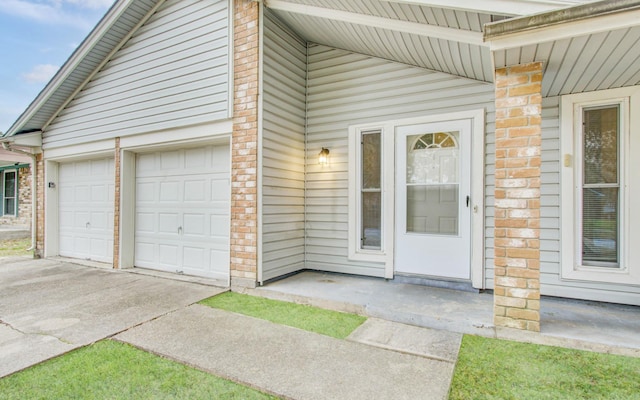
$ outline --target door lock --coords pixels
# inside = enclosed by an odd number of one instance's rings
[[[468,209],[470,202],[470,197],[468,194],[466,197],[466,206]]]

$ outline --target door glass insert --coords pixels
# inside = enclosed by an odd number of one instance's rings
[[[620,191],[618,166],[619,142],[619,106],[612,106],[583,109],[583,144],[582,221],[582,264],[591,266],[614,267],[619,267],[619,201]]]
[[[406,228],[408,233],[420,233],[444,235],[458,235],[459,229],[458,219],[459,207],[459,147],[458,143],[459,131],[450,131],[411,135],[407,137],[406,196],[407,200],[406,215]]]

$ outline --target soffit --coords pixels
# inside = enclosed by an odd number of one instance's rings
[[[482,13],[379,0],[268,0],[264,3],[285,23],[307,41],[442,72],[475,80],[489,82],[494,80],[489,48],[480,41],[462,39],[461,41],[448,39],[449,31],[454,37],[457,30],[463,35],[481,37],[483,25],[492,21],[506,18],[506,15],[493,15]],[[419,24],[426,28],[424,33],[415,33],[398,25],[398,23]],[[428,31],[431,27],[448,29],[444,36]],[[280,7],[289,4],[309,6],[308,10],[304,11],[299,7]],[[318,11],[334,10],[336,17],[332,18],[330,13],[318,13]],[[295,8],[295,12],[288,9]]]

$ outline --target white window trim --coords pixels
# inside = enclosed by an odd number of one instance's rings
[[[385,278],[393,278],[394,206],[394,178],[392,173],[394,169],[389,167],[395,165],[394,152],[387,149],[393,149],[394,144],[394,125],[387,123],[366,124],[349,127],[349,190],[348,203],[349,207],[348,228],[349,235],[348,244],[348,259],[356,261],[378,262],[385,264]],[[360,212],[361,208],[361,173],[362,149],[361,142],[363,133],[380,130],[381,172],[381,246],[381,250],[361,249],[360,242],[362,217]]]
[[[395,206],[395,131],[397,126],[467,119],[472,120],[472,166],[472,171],[478,171],[478,176],[471,176],[472,219],[471,270],[471,283],[474,288],[484,289],[484,247],[485,243],[484,230],[484,218],[485,196],[484,190],[485,162],[485,109],[473,110],[372,123],[349,126],[348,208],[348,260],[385,263],[385,278],[390,279],[394,277]],[[382,205],[381,228],[381,250],[368,250],[360,249],[360,193],[361,133],[373,130],[381,130],[381,173]]]
[[[636,200],[640,191],[638,187],[630,187],[629,182],[638,181],[640,173],[629,167],[633,159],[628,152],[630,148],[631,132],[640,128],[640,86],[563,96],[561,102],[561,241],[561,277],[565,280],[572,280],[635,285],[640,284],[640,250],[631,249],[631,227],[635,226],[637,232],[639,221],[638,212],[631,213],[631,195]],[[582,109],[601,105],[620,105],[620,151],[619,159],[620,189],[624,192],[620,202],[619,219],[621,223],[620,258],[620,268],[593,267],[581,265],[580,247],[581,239],[581,214],[582,210],[581,199],[578,195],[580,186],[582,152],[580,136],[582,131],[581,122]]]
[[[7,169],[2,171],[1,176],[2,180],[0,189],[2,190],[2,196],[0,196],[2,200],[2,209],[0,213],[0,216],[17,217],[18,211],[18,200],[19,192],[18,169]],[[6,198],[5,194],[6,174],[11,172],[15,173],[14,192],[13,196],[14,202],[13,212],[8,214],[4,208],[4,203]]]

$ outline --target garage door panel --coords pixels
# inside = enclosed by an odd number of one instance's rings
[[[184,196],[183,198],[185,202],[202,202],[206,201],[206,193],[208,192],[206,189],[207,181],[204,179],[188,179],[184,181]]]
[[[184,225],[184,235],[188,235],[197,236],[202,238],[205,234],[206,230],[206,218],[205,214],[198,214],[186,213],[183,215]]]
[[[87,259],[104,262],[113,262],[114,177],[113,158],[104,159],[80,161],[60,164],[58,169],[59,181],[59,254],[68,257]]]
[[[136,200],[136,228],[135,265],[174,272],[180,271],[186,274],[225,279],[228,275],[230,188],[228,156],[228,146],[209,146],[197,148],[142,155],[137,158],[136,179],[136,192],[141,194]],[[140,243],[153,243],[160,258],[149,262],[150,252],[147,245],[140,247]],[[214,154],[224,154],[226,162],[216,165]],[[217,256],[212,260],[211,252],[215,250]]]
[[[179,201],[181,197],[180,188],[181,185],[179,181],[175,180],[171,181],[161,182],[160,185],[159,202],[175,202]]]

